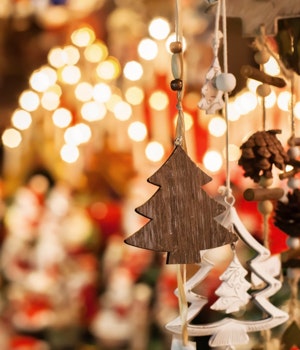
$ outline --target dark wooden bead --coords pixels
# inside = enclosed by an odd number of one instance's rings
[[[170,51],[173,53],[178,53],[182,52],[182,43],[179,41],[174,41],[176,42],[171,42],[170,45]]]
[[[170,85],[172,90],[175,91],[181,91],[183,87],[183,83],[181,79],[175,79],[171,81]]]

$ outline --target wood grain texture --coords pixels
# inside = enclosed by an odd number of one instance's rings
[[[300,0],[291,0],[287,1],[281,0],[228,0],[226,5],[227,7],[227,16],[230,17],[241,18],[242,22],[243,34],[244,37],[255,37],[258,33],[261,25],[264,25],[266,35],[274,36],[277,32],[277,23],[278,19],[285,18],[300,17]]]
[[[188,156],[181,146],[176,146],[169,158],[147,181],[160,187],[150,199],[135,210],[140,214],[151,220],[146,225],[125,240],[125,243],[138,247],[167,253],[167,263],[186,264],[200,262],[200,251],[221,246],[235,241],[235,236],[213,218],[222,213],[225,208],[209,196],[201,187],[211,181],[210,177],[201,170]]]

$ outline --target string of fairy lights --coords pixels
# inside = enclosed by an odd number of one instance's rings
[[[170,102],[167,92],[159,86],[146,97],[144,86],[148,71],[162,68],[168,71],[170,55],[169,44],[174,38],[168,20],[164,18],[153,18],[148,27],[148,35],[139,42],[137,52],[139,59],[126,62],[122,68],[117,58],[109,55],[109,50],[105,43],[99,40],[91,27],[82,27],[73,31],[69,43],[62,47],[54,47],[48,52],[48,63],[34,71],[29,78],[29,87],[20,94],[17,107],[11,116],[11,124],[2,134],[3,145],[12,150],[20,150],[25,133],[36,125],[35,119],[42,119],[49,116],[54,131],[60,129],[61,140],[58,144],[61,160],[66,163],[76,163],[80,157],[80,147],[93,139],[94,129],[101,128],[115,130],[117,123],[129,142],[144,147],[144,158],[150,162],[160,162],[163,158],[167,147],[166,142],[171,139],[170,135],[161,136],[170,131],[164,130],[162,121],[158,121],[156,140],[155,133],[150,137],[142,111],[139,107],[146,102],[153,111],[158,113],[166,111]],[[210,138],[210,144],[203,158],[203,164],[209,172],[218,172],[223,166],[223,150],[220,142],[226,131],[226,123],[220,115],[210,115],[206,125]],[[260,107],[260,100],[255,91],[259,83],[248,78],[247,88],[242,91],[231,99],[228,106],[229,123],[238,125],[242,118]],[[284,113],[288,113],[290,109],[291,94],[288,90],[278,91],[274,89],[269,96],[265,97],[265,105],[267,109],[277,108]],[[279,67],[272,56],[269,62],[264,65],[265,72],[274,75],[279,74]],[[239,144],[231,143],[229,147],[229,161],[237,161],[240,155]],[[193,129],[194,119],[185,111],[186,130]],[[300,100],[293,106],[295,119],[300,121]],[[199,110],[199,124],[202,117]],[[124,82],[119,86],[120,78]],[[121,137],[124,142],[125,136]]]

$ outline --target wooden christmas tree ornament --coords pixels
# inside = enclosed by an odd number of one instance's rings
[[[181,146],[176,146],[171,155],[161,168],[147,180],[151,183],[161,188],[144,204],[135,210],[150,220],[145,226],[124,241],[129,245],[161,252],[167,252],[167,263],[176,264],[200,263],[200,250],[205,250],[232,243],[236,238],[229,231],[216,221],[214,217],[221,214],[225,208],[208,195],[201,187],[211,181],[210,177],[201,170],[188,156]]]

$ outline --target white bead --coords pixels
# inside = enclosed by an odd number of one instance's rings
[[[298,237],[288,237],[286,241],[288,246],[289,247],[293,249],[296,249],[300,247],[300,241]]]
[[[230,92],[235,88],[236,84],[236,79],[234,75],[230,73],[220,73],[216,78],[216,86],[218,90],[226,92]]]
[[[173,53],[171,60],[171,64],[172,72],[174,79],[181,79],[182,77],[183,64],[182,59],[182,54],[180,53],[175,53],[174,55]]]
[[[300,179],[298,178],[297,178],[291,177],[293,178],[289,178],[287,183],[288,187],[292,189],[296,189],[300,187]]]
[[[295,159],[299,157],[300,155],[300,151],[299,147],[295,146],[289,148],[287,154],[288,152],[288,156],[292,159]]]

